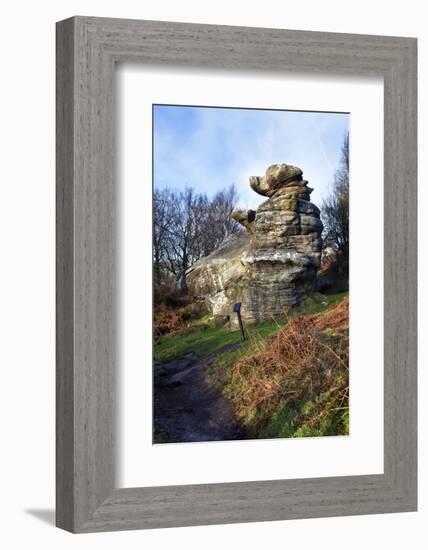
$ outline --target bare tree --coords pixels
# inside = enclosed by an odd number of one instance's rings
[[[154,282],[158,287],[162,281],[162,275],[168,236],[169,228],[173,220],[172,201],[171,191],[167,189],[155,191],[153,199],[153,266]]]
[[[206,256],[216,249],[223,241],[227,237],[241,229],[240,225],[230,217],[236,206],[238,199],[238,194],[233,183],[229,188],[217,192],[207,206],[201,229],[203,237],[203,256]]]
[[[197,260],[209,254],[220,245],[224,238],[240,229],[238,224],[230,218],[238,197],[235,186],[231,185],[228,189],[217,192],[211,200],[204,194],[198,194],[190,187],[181,192],[169,189],[155,190],[153,211],[154,217],[153,230],[153,259],[155,284],[160,285],[166,274],[172,275],[175,279],[177,287],[183,292],[187,291],[186,272]]]
[[[195,194],[193,188],[187,188],[184,192],[173,194],[173,212],[174,210],[173,222],[169,228],[166,252],[169,270],[175,275],[178,287],[183,292],[187,290],[186,277],[186,271],[200,256],[200,246],[198,236],[199,231],[197,214],[201,209],[202,203],[205,201],[203,196]]]
[[[324,227],[324,245],[333,247],[338,252],[338,259],[345,272],[348,273],[349,255],[349,134],[347,134],[342,145],[340,165],[335,173],[333,183],[333,189],[330,195],[323,202],[321,210]]]

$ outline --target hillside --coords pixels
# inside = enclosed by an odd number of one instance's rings
[[[246,428],[249,434],[255,437],[290,437],[336,435],[349,434],[349,377],[348,364],[349,326],[348,321],[349,301],[346,296],[341,302],[321,313],[290,318],[285,326],[270,336],[262,343],[256,342],[249,351],[228,367],[227,379],[222,391],[233,403],[237,417]]]
[[[314,295],[301,306],[289,312],[283,319],[255,324],[247,327],[247,340],[241,344],[239,331],[231,331],[223,326],[215,326],[207,316],[186,321],[185,325],[168,334],[160,335],[155,342],[155,372],[163,373],[162,384],[173,387],[177,401],[185,394],[192,395],[192,383],[180,386],[177,381],[184,379],[179,366],[184,364],[187,369],[202,369],[206,376],[205,384],[213,387],[220,399],[225,399],[232,407],[236,421],[241,427],[241,438],[299,437],[303,436],[344,435],[349,432],[348,395],[348,343],[349,336],[348,315],[349,303],[347,293],[327,295]],[[156,425],[157,430],[162,429],[162,441],[176,441],[174,434],[167,434],[162,425]],[[186,422],[191,422],[191,412],[187,411]],[[155,375],[155,390],[161,379]]]

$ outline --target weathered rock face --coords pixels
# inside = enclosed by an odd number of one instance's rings
[[[231,216],[244,226],[245,230],[229,238],[214,253],[195,264],[188,272],[187,281],[190,291],[196,295],[204,298],[215,316],[230,316],[234,302],[241,302],[242,317],[248,322],[260,321],[282,316],[285,309],[300,304],[311,289],[320,263],[322,226],[319,209],[310,202],[311,189],[303,178],[303,173],[300,168],[285,164],[269,166],[264,177],[250,177],[250,186],[254,191],[269,198],[255,210],[235,211]]]

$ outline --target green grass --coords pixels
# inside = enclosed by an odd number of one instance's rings
[[[323,417],[322,420],[314,425],[309,425],[304,423],[297,428],[295,420],[298,415],[308,415],[311,413],[318,412],[319,404],[308,401],[293,408],[283,404],[279,405],[267,424],[261,429],[257,435],[258,438],[287,438],[331,436],[338,435],[349,435],[349,412],[347,409],[342,411],[335,411]],[[319,397],[318,401],[327,401],[328,397],[327,392]]]
[[[319,313],[327,309],[331,306],[340,302],[347,294],[348,296],[348,291],[339,292],[328,294],[324,294],[314,293],[311,297],[307,298],[303,304],[297,308],[293,309],[293,316],[314,314]]]
[[[160,360],[171,360],[176,359],[190,352],[194,353],[199,357],[207,355],[224,346],[231,344],[239,343],[241,339],[239,330],[230,331],[227,327],[222,326],[220,327],[211,326],[209,327],[195,328],[184,334],[174,335],[166,335],[159,338],[155,344],[154,351],[155,359]],[[239,350],[247,350],[250,345],[256,340],[264,340],[272,333],[285,324],[285,320],[281,321],[269,321],[246,327],[246,333],[247,339],[243,345]],[[220,358],[227,355],[234,352],[228,352],[219,356]]]
[[[281,399],[267,416],[265,406],[242,405],[239,411],[240,420],[249,436],[262,439],[269,438],[313,437],[349,434],[349,412],[346,406],[334,407],[331,388],[341,388],[348,380],[347,373],[342,369],[335,369],[328,375],[330,383],[327,390],[314,396],[300,398],[297,402]],[[216,388],[235,403],[239,403],[239,396],[248,395],[247,378],[252,376],[244,368],[238,376],[233,367],[242,356],[256,354],[264,349],[264,346],[257,347],[257,342],[254,338],[240,348],[217,357],[216,363],[207,369]],[[314,295],[301,306],[292,312],[292,317],[320,313],[343,300],[347,292],[327,295]],[[342,338],[326,329],[322,334],[322,341],[335,351],[342,347]],[[262,345],[269,334],[276,331],[267,326],[257,333]],[[270,376],[283,388],[287,388],[287,378],[282,378],[274,373]]]
[[[244,344],[238,349],[219,355],[216,362],[222,367],[226,367],[234,364],[239,357],[248,353],[256,348],[258,343],[262,344],[270,335],[274,333],[280,328],[286,324],[286,319],[281,320],[270,321],[250,326],[247,332],[248,338]],[[300,306],[292,310],[291,316],[309,315],[319,313],[327,309],[331,306],[341,301],[348,292],[342,292],[328,295],[314,294],[309,298]]]
[[[189,328],[188,333],[175,335],[174,334],[162,336],[155,342],[154,355],[156,360],[174,360],[190,352],[194,353],[199,357],[209,354],[226,345],[240,343],[240,335],[239,330],[229,331],[226,327],[206,326]],[[269,335],[275,332],[286,323],[286,319],[273,321],[268,321],[246,326],[247,340],[239,349],[222,354],[218,358],[218,363],[224,365],[232,363],[240,356],[248,352],[250,348],[259,342],[263,342]],[[328,295],[315,294],[306,300],[303,305],[293,310],[292,316],[312,314],[323,311],[332,305],[342,300],[347,293],[342,292]]]
[[[171,360],[179,358],[187,353],[192,352],[199,356],[204,356],[225,345],[235,343],[240,341],[240,336],[239,331],[235,331],[231,332],[223,327],[204,327],[191,330],[188,333],[176,335],[166,335],[161,337],[155,342],[154,351],[155,360]]]
[[[336,411],[331,415],[323,418],[323,421],[314,425],[296,425],[297,416],[310,416],[324,405],[329,399],[328,392],[319,397],[319,402],[307,402],[296,404],[291,408],[281,401],[267,423],[262,421],[263,411],[254,411],[254,417],[247,418],[243,423],[251,436],[259,438],[294,437],[310,437],[343,433],[348,433],[348,411]],[[227,327],[209,325],[206,318],[203,325],[194,324],[185,334],[161,336],[154,346],[156,360],[173,360],[191,352],[201,358],[229,344],[240,343],[240,330],[229,331]],[[241,356],[257,352],[258,346],[262,347],[267,338],[286,324],[287,318],[245,326],[247,339],[239,348],[217,355],[215,362],[204,366],[211,379],[213,386],[219,391],[226,394],[231,382],[232,367]],[[348,292],[342,292],[333,294],[314,294],[300,306],[292,310],[291,316],[309,315],[323,312],[334,304],[341,302]],[[168,435],[161,430],[155,430],[154,437],[155,442],[163,442],[168,440]],[[260,425],[255,431],[250,427]]]

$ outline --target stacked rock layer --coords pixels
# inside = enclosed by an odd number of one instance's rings
[[[311,189],[304,178],[301,168],[285,164],[268,166],[264,177],[250,177],[250,186],[256,192],[269,198],[255,210],[233,212],[232,217],[244,226],[246,230],[229,237],[215,252],[198,262],[187,272],[188,289],[194,294],[205,299],[215,317],[225,318],[231,315],[234,303],[241,302],[241,311],[243,319],[248,322],[262,321],[283,316],[286,309],[300,304],[311,290],[320,264],[322,226],[319,209],[310,200]]]

